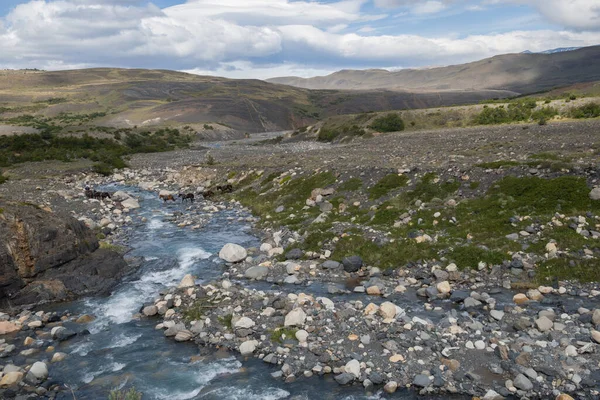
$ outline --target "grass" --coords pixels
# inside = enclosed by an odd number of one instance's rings
[[[351,178],[343,183],[338,187],[338,191],[343,192],[347,192],[354,191],[358,190],[362,188],[362,180],[359,178]]]
[[[389,174],[384,177],[372,187],[368,191],[370,199],[377,199],[382,197],[387,194],[391,191],[405,186],[407,185],[409,180],[407,176],[403,175],[393,174]]]
[[[558,258],[546,261],[538,265],[536,270],[538,282],[547,284],[559,280],[576,280],[583,283],[588,282],[596,282],[600,281],[600,270],[598,267],[598,261],[594,259],[578,259],[577,258]]]
[[[277,343],[283,343],[283,341],[288,339],[297,340],[295,335],[298,330],[297,328],[291,328],[279,327],[271,331],[270,338],[272,342]],[[284,338],[285,335],[285,340]]]
[[[137,391],[136,389],[132,387],[128,391],[117,389],[111,390],[108,397],[108,400],[142,400],[142,393]]]
[[[474,269],[478,267],[479,262],[484,262],[489,265],[495,265],[500,264],[509,257],[502,252],[485,249],[477,246],[470,245],[466,246],[458,246],[445,255],[449,260],[455,263],[461,269]]]
[[[2,184],[8,181],[9,179],[9,178],[1,174],[0,175],[0,184]]]
[[[231,331],[233,327],[232,322],[233,314],[228,314],[221,317],[218,317],[218,321],[227,329]]]
[[[498,161],[483,163],[475,164],[476,167],[478,167],[486,169],[498,169],[506,167],[514,167],[521,166],[522,164],[518,162],[509,160],[498,160]]]
[[[404,122],[398,114],[394,113],[391,113],[377,118],[373,121],[369,127],[374,130],[382,133],[395,132],[403,131],[405,127]]]
[[[110,250],[118,253],[123,254],[126,252],[126,248],[122,246],[116,245],[113,244],[108,242],[102,241],[99,242],[99,247],[102,249]]]

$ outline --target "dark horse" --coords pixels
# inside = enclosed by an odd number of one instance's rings
[[[85,194],[88,199],[94,199],[103,200],[107,198],[111,198],[111,194],[108,192],[102,192],[89,189],[85,189]]]
[[[159,198],[163,200],[165,204],[167,201],[171,201],[175,202],[176,200],[174,196],[170,194],[166,195],[159,195]]]
[[[190,203],[193,203],[195,199],[195,197],[193,193],[189,193],[185,194],[183,193],[179,193],[178,197],[182,199],[182,203],[188,201],[188,200],[192,202]]]

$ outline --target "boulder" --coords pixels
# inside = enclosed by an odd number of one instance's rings
[[[111,195],[111,197],[112,199],[118,201],[124,201],[130,199],[131,197],[129,194],[123,191],[118,191]]]
[[[23,379],[24,373],[23,375],[23,372],[12,371],[14,372],[9,372],[4,375],[0,381],[0,388],[5,388],[15,386],[20,383]]]
[[[232,243],[228,243],[223,247],[219,253],[219,257],[227,262],[232,263],[236,263],[244,260],[247,256],[247,251],[242,246]]]
[[[241,317],[233,326],[237,329],[249,329],[255,326],[255,322],[251,319],[247,317]]]
[[[338,384],[342,385],[346,385],[352,382],[355,378],[354,374],[348,373],[341,373],[343,374],[336,375],[334,378]]]
[[[158,314],[158,309],[155,305],[151,305],[143,308],[142,312],[145,316],[149,317],[154,316]]]
[[[129,198],[121,202],[122,207],[129,209],[135,209],[140,208],[140,204],[139,204],[138,200],[137,200],[133,198]]]
[[[447,294],[451,292],[451,287],[449,282],[447,281],[442,281],[444,282],[439,282],[436,286],[438,292],[443,294]]]
[[[296,308],[288,313],[285,317],[284,324],[284,326],[288,327],[289,326],[296,326],[298,327],[303,326],[306,319],[306,313],[300,308]]]
[[[590,199],[595,201],[600,200],[600,187],[598,187],[593,189],[592,189],[589,194]]]
[[[431,383],[429,376],[422,374],[417,374],[413,380],[413,384],[414,386],[423,388],[428,387]]]
[[[20,330],[20,327],[13,323],[8,321],[0,321],[0,335],[4,335],[10,333],[15,332]]]
[[[29,371],[28,376],[35,378],[34,381],[40,381],[45,380],[48,376],[48,370],[47,366],[44,362],[40,362],[38,361],[33,364]]]
[[[195,285],[195,280],[193,276],[189,274],[186,274],[178,286],[178,288],[185,288],[194,287]]]
[[[287,260],[297,260],[303,257],[304,254],[302,250],[298,248],[294,248],[286,253],[285,256]]]
[[[259,280],[263,279],[267,276],[269,272],[269,268],[264,266],[254,266],[247,269],[244,274],[247,279],[252,279]]]
[[[361,257],[357,256],[351,256],[343,259],[342,262],[345,271],[350,273],[355,272],[357,272],[363,265],[363,261]]]
[[[82,323],[80,324],[89,323],[95,320],[95,317],[91,315],[87,314],[84,314],[77,318],[76,323]]]
[[[193,333],[188,330],[182,330],[178,332],[177,333],[174,338],[176,342],[182,342],[191,340],[193,336]]]
[[[359,378],[360,376],[360,370],[361,370],[359,361],[354,359],[353,359],[346,364],[344,368],[345,372],[352,374],[356,377],[354,378]]]
[[[253,354],[256,349],[258,342],[255,340],[244,341],[239,347],[239,350],[242,356],[248,356]]]
[[[384,319],[391,319],[395,317],[396,315],[396,305],[390,302],[385,302],[380,305],[379,312]]]
[[[524,375],[523,374],[519,374],[513,381],[513,385],[518,389],[525,391],[528,391],[533,389],[533,385],[531,381]]]

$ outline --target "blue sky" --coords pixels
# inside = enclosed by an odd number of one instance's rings
[[[467,62],[504,53],[545,50],[560,47],[576,47],[600,44],[600,0],[151,0],[0,0],[0,68],[60,69],[106,66],[116,67],[163,68],[239,78],[264,78],[285,75],[313,76],[326,74],[341,69],[426,67]]]

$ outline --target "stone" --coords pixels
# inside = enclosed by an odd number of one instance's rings
[[[62,327],[56,327],[52,329],[51,334],[53,338],[54,339],[60,341],[65,341],[77,335],[76,334],[76,333],[66,328]]]
[[[8,321],[0,321],[0,335],[2,335],[18,331],[20,330],[20,327],[13,323]]]
[[[495,320],[500,321],[502,320],[504,316],[504,312],[500,310],[495,310],[495,309],[490,311],[490,316],[495,319]]]
[[[261,243],[260,250],[262,252],[267,253],[272,250],[273,246],[271,244],[267,243],[263,243],[262,245]]]
[[[133,198],[129,198],[121,202],[122,207],[132,210],[133,209],[141,208],[139,202],[135,199]]]
[[[56,352],[53,356],[51,360],[52,363],[59,362],[63,361],[66,357],[68,355],[65,353],[60,352]]]
[[[418,387],[425,388],[429,386],[431,382],[431,381],[427,375],[421,374],[417,374],[413,380],[413,385]]]
[[[253,354],[256,349],[258,342],[255,340],[244,341],[239,347],[239,350],[242,356],[248,356]]]
[[[451,287],[449,282],[447,281],[442,281],[437,284],[436,287],[439,293],[446,294],[450,293],[451,291]]]
[[[592,321],[594,325],[600,325],[600,309],[595,309],[593,312],[592,317]]]
[[[504,397],[495,391],[491,389],[486,392],[486,394],[480,399],[483,400],[502,400],[505,398]]]
[[[396,315],[397,310],[396,309],[396,305],[393,303],[389,302],[385,302],[380,305],[379,310],[380,315],[385,319],[389,319],[387,318],[393,319]]]
[[[353,359],[346,364],[344,368],[345,372],[352,374],[357,378],[361,377],[360,376],[360,364],[358,360]]]
[[[374,285],[367,288],[366,291],[368,295],[372,295],[377,296],[381,295],[381,291],[380,291],[379,287]]]
[[[285,317],[284,324],[284,326],[296,326],[298,327],[303,326],[306,319],[306,313],[300,308],[296,308],[288,313]]]
[[[307,339],[309,335],[307,331],[303,330],[298,330],[295,335],[296,339],[300,342],[298,343],[306,343]]]
[[[47,378],[48,376],[48,370],[47,365],[43,362],[38,361],[34,363],[30,369],[28,374],[31,374],[37,381],[41,381]]]
[[[178,342],[183,342],[191,340],[193,336],[193,333],[188,330],[181,330],[175,335],[174,340]]]
[[[143,308],[142,312],[145,316],[149,317],[154,316],[158,314],[158,309],[155,305],[151,305]]]
[[[531,289],[527,291],[527,296],[530,300],[535,301],[540,301],[544,299],[544,297],[539,290],[535,289]]]
[[[590,199],[595,201],[600,200],[600,187],[595,187],[597,188],[592,189],[589,194]]]
[[[22,381],[24,375],[23,372],[12,371],[14,372],[9,372],[4,375],[0,381],[0,386],[1,388],[5,388],[13,386],[15,386]]]
[[[600,332],[595,330],[591,330],[591,337],[595,342],[600,344]]]
[[[350,273],[355,272],[356,272],[361,269],[363,265],[363,261],[361,257],[357,256],[351,256],[343,259],[342,262],[345,271]]]
[[[397,382],[393,381],[389,381],[384,387],[384,390],[385,392],[390,394],[395,393],[398,387],[398,386]]]
[[[287,260],[297,260],[302,258],[304,254],[302,250],[298,248],[295,248],[287,252],[285,256]]]
[[[189,274],[186,274],[178,286],[179,289],[193,287],[195,286],[195,280],[193,276]]]
[[[95,317],[91,315],[88,314],[84,314],[77,318],[76,323],[89,323],[95,320]]]
[[[247,317],[242,317],[236,322],[234,326],[236,329],[240,328],[245,329],[249,329],[255,326],[255,322],[251,319]]]
[[[513,385],[518,389],[526,391],[532,390],[533,389],[533,385],[531,381],[524,375],[523,374],[519,374],[513,381]]]
[[[352,382],[355,378],[354,374],[348,373],[341,373],[343,374],[336,375],[334,378],[338,384],[342,385],[346,385]]]
[[[404,361],[405,359],[402,355],[398,354],[395,354],[390,357],[389,356],[389,361],[393,363],[396,363]]]
[[[242,246],[232,243],[227,243],[223,247],[219,253],[219,257],[225,261],[231,263],[236,263],[245,260],[247,256],[247,251]]]
[[[332,260],[327,260],[321,264],[321,268],[326,269],[338,269],[341,265],[340,263]]]
[[[513,302],[518,305],[522,305],[527,303],[529,300],[529,299],[525,294],[519,293],[513,296]]]
[[[555,400],[573,400],[575,399],[571,396],[567,394],[559,394],[556,398]]]
[[[258,280],[264,279],[268,274],[270,270],[269,269],[268,267],[264,266],[254,266],[249,268],[245,271],[244,276],[249,279],[253,279]]]
[[[541,317],[535,320],[536,325],[539,331],[542,332],[546,332],[552,329],[553,325],[553,323],[549,318],[545,316],[541,316]]]

